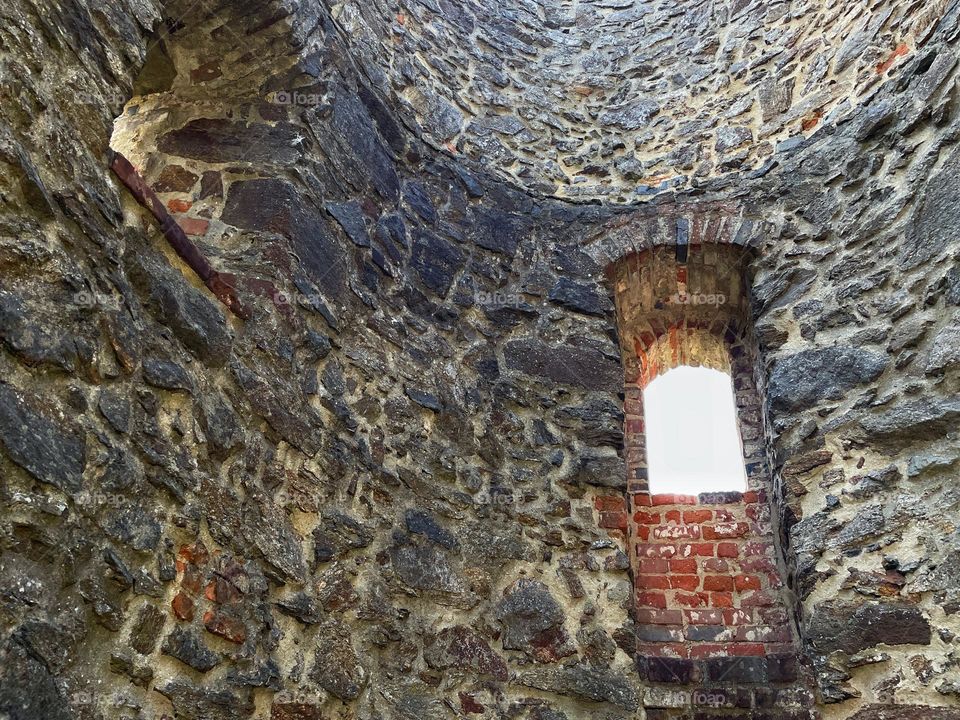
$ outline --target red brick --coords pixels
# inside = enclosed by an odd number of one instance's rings
[[[671,587],[674,589],[678,589],[690,591],[697,590],[700,586],[700,577],[697,575],[674,575],[670,577]]]
[[[752,503],[756,503],[759,499],[759,494],[755,491],[749,491],[743,494],[743,501],[748,504]]]
[[[194,601],[188,595],[181,591],[174,598],[172,602],[172,608],[175,615],[179,620],[188,621],[192,621],[194,617]]]
[[[726,560],[714,558],[709,558],[704,561],[703,568],[706,572],[719,573],[725,573],[729,572],[729,564]]]
[[[640,573],[649,574],[664,574],[670,571],[672,561],[645,558],[639,560],[638,567]]]
[[[637,609],[636,614],[637,622],[643,624],[666,625],[681,625],[683,621],[683,613],[679,610],[641,609]]]
[[[727,656],[726,646],[722,644],[698,644],[690,646],[690,659],[717,658]]]
[[[686,559],[671,559],[669,562],[669,571],[673,573],[690,574],[696,574],[698,571],[698,563],[696,559],[692,558]]]
[[[773,607],[764,607],[758,608],[758,612],[764,623],[772,625],[779,625],[786,624],[789,619],[788,613],[784,607],[779,606]]]
[[[653,592],[647,591],[637,593],[637,605],[640,607],[667,609],[667,603],[665,594],[661,592]]]
[[[653,558],[668,559],[674,557],[677,553],[677,549],[674,545],[652,544],[642,543],[637,545],[637,556],[641,558]]]
[[[661,521],[661,516],[659,513],[651,512],[638,511],[633,514],[634,522],[638,524],[653,525],[658,525]]]
[[[642,525],[635,528],[635,533],[638,539],[643,542],[647,542],[650,538],[650,526]]]
[[[710,591],[732,591],[736,588],[733,577],[718,575],[712,575],[704,578],[703,585],[703,589]]]
[[[605,511],[600,513],[599,527],[603,528],[626,529],[628,522],[627,514],[623,511]]]
[[[734,579],[736,590],[741,592],[748,590],[760,590],[762,585],[760,578],[756,576],[738,575]]]
[[[622,496],[597,496],[594,501],[595,507],[598,511],[618,511],[625,510],[626,508],[625,498]]]
[[[690,657],[690,648],[686,643],[676,643],[659,644],[647,643],[639,643],[637,646],[637,653],[642,656],[653,657],[658,657],[681,658],[685,659]]]
[[[752,625],[754,620],[752,611],[748,609],[731,609],[723,611],[724,625],[733,626]]]
[[[727,522],[731,522],[735,520],[735,514],[728,509],[722,508],[718,508],[716,512],[716,521],[722,523]]]
[[[685,607],[692,608],[707,607],[709,604],[709,595],[706,593],[691,593],[677,592],[674,597],[675,604]]]
[[[780,576],[777,572],[767,574],[768,580],[768,584],[770,588],[775,589],[779,589],[783,587],[783,582]]]
[[[198,236],[202,236],[207,233],[209,226],[209,221],[204,219],[188,217],[184,217],[177,220],[181,228],[187,235]]]
[[[717,608],[732,608],[734,604],[733,601],[733,594],[728,592],[712,592],[710,595],[710,606]]]
[[[657,539],[678,540],[696,540],[700,539],[700,527],[695,525],[674,525],[670,526],[661,526],[654,528],[653,536]]]
[[[636,589],[669,589],[672,587],[670,577],[663,575],[638,575],[636,578]]]
[[[787,626],[776,627],[764,626],[746,626],[737,628],[737,641],[768,643],[786,643],[792,640],[791,632]]]
[[[772,542],[757,541],[745,543],[743,549],[743,554],[748,557],[757,556],[772,555],[774,548]]]
[[[652,505],[652,501],[650,495],[646,493],[636,493],[632,495],[632,501],[634,507],[649,507]]]
[[[740,604],[741,607],[763,607],[775,605],[776,601],[775,597],[769,593],[761,591],[756,591],[748,595],[741,597]]]
[[[683,522],[690,524],[697,524],[709,521],[713,518],[713,512],[710,510],[689,510],[683,512]]]
[[[697,496],[685,495],[663,494],[651,495],[652,504],[656,506],[669,505],[692,505],[697,504],[698,500]]]
[[[688,623],[699,625],[723,625],[723,614],[721,610],[715,609],[693,609],[683,611],[687,619]]]
[[[776,563],[771,558],[763,557],[750,557],[743,559],[740,563],[740,568],[746,573],[776,572],[777,568]]]
[[[716,540],[738,538],[746,536],[749,532],[749,528],[748,524],[744,522],[738,523],[726,523],[714,525],[707,525],[703,526],[702,531],[704,539],[709,540]]]
[[[193,204],[191,201],[179,199],[170,199],[167,204],[167,208],[173,213],[182,213],[186,212],[191,208]]]
[[[717,556],[727,558],[735,558],[739,557],[739,548],[737,544],[729,542],[723,542],[717,544]]]
[[[715,546],[711,543],[687,543],[676,546],[680,557],[689,557],[693,556],[708,557],[713,557],[715,554]]]
[[[730,643],[727,647],[728,654],[735,656],[744,657],[748,656],[761,657],[766,655],[766,647],[761,643],[744,643],[739,642],[735,643]]]

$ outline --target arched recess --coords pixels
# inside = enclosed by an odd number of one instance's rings
[[[618,331],[624,367],[625,457],[628,472],[624,527],[634,588],[633,611],[637,636],[635,659],[643,679],[655,685],[684,686],[682,706],[716,702],[776,711],[771,717],[797,717],[813,704],[810,680],[799,649],[800,643],[771,511],[772,483],[760,390],[758,350],[752,327],[747,269],[751,250],[730,242],[660,245],[627,254],[607,267],[616,302]],[[697,495],[651,494],[648,483],[643,402],[643,389],[661,374],[679,366],[701,366],[728,372],[732,378],[747,481],[746,492],[714,492]],[[674,707],[678,695],[650,693],[646,707]],[[776,688],[777,701],[770,701],[770,688]],[[713,695],[696,694],[707,687]]]

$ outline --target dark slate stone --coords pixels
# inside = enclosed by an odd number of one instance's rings
[[[406,134],[394,118],[393,114],[380,100],[376,93],[365,85],[360,84],[357,89],[357,95],[376,124],[381,136],[395,153],[401,153],[406,145]]]
[[[946,707],[934,707],[923,705],[908,705],[899,704],[895,705],[870,705],[860,710],[855,714],[851,716],[849,720],[960,720],[960,710]]]
[[[947,285],[946,292],[946,299],[949,304],[955,306],[960,306],[960,267],[953,267],[948,272],[946,276],[946,281]]]
[[[507,589],[504,598],[496,605],[495,616],[500,622],[503,628],[502,644],[505,649],[516,650],[525,650],[530,648],[531,644],[541,633],[562,626],[565,612],[544,584],[535,580],[524,578],[517,581]]]
[[[159,542],[162,532],[160,524],[156,517],[142,505],[138,504],[129,504],[106,511],[102,525],[104,530],[111,538],[138,550],[152,550],[156,548]]]
[[[326,562],[335,559],[351,550],[364,548],[370,545],[374,536],[373,531],[355,519],[336,509],[329,508],[322,511],[320,523],[313,532],[314,548],[314,554],[316,562]]]
[[[558,304],[584,314],[598,316],[605,316],[612,311],[612,304],[605,294],[600,291],[598,284],[578,283],[566,277],[561,277],[549,293],[548,299]]]
[[[158,140],[158,148],[162,153],[214,163],[245,162],[263,164],[292,165],[302,156],[300,145],[303,136],[296,127],[288,123],[264,124],[236,122],[224,119],[200,118],[190,121],[179,129],[167,133]]]
[[[568,345],[552,347],[533,339],[522,339],[507,343],[504,350],[504,357],[507,367],[534,376],[543,377],[555,382],[578,386],[591,390],[603,390],[617,393],[623,381],[620,361],[591,348]]]
[[[519,216],[503,212],[499,210],[485,207],[477,207],[473,213],[473,240],[478,246],[506,256],[512,258],[515,254],[520,243],[529,230],[529,225]]]
[[[940,400],[924,398],[908,402],[902,402],[882,413],[864,418],[860,423],[872,441],[895,447],[903,447],[916,440],[929,441],[956,430],[960,419],[960,398],[951,398]]]
[[[48,319],[42,317],[20,297],[10,292],[0,291],[0,340],[17,356],[30,365],[50,363],[71,372],[76,368],[77,348],[74,340],[64,329],[62,325],[53,323]],[[84,294],[78,293],[75,297],[81,299]]]
[[[231,183],[221,218],[224,222],[238,227],[281,234],[290,239],[299,258],[313,283],[337,298],[346,286],[346,271],[343,250],[321,214],[286,180],[270,178],[241,181]]]
[[[233,337],[220,306],[207,298],[201,291],[193,287],[180,272],[173,269],[162,255],[143,249],[124,255],[129,262],[128,271],[134,283],[144,288],[149,296],[145,304],[157,321],[170,328],[179,340],[202,359],[216,366],[225,364]]]
[[[162,612],[152,604],[145,604],[141,609],[130,632],[130,644],[137,652],[143,655],[149,655],[154,652],[166,619],[166,614]]]
[[[130,428],[131,411],[129,399],[121,393],[104,387],[101,391],[98,403],[98,408],[103,416],[118,433],[128,433]]]
[[[144,380],[148,384],[165,390],[182,390],[188,392],[193,392],[193,381],[184,367],[172,361],[155,358],[144,358],[143,363]]]
[[[626,675],[611,670],[582,665],[557,668],[545,668],[532,670],[521,673],[515,681],[519,684],[545,691],[578,697],[597,702],[606,702],[628,710],[635,710],[639,705],[639,695],[633,679]]]
[[[436,223],[437,217],[437,213],[429,196],[424,186],[418,182],[408,181],[404,187],[403,196],[406,203],[424,220],[431,225]]]
[[[408,532],[423,535],[433,542],[447,549],[454,549],[458,544],[454,535],[448,530],[439,524],[434,517],[424,510],[410,509],[405,512],[405,523]]]
[[[325,207],[330,214],[334,217],[353,243],[360,247],[370,247],[370,239],[363,215],[359,203],[354,201],[335,203],[327,203]]]
[[[353,647],[349,628],[341,622],[331,619],[320,627],[317,634],[315,664],[310,673],[310,679],[338,698],[344,701],[355,700],[359,695],[366,681],[366,671]]]
[[[71,720],[74,716],[69,710],[68,698],[63,697],[58,689],[56,680],[44,663],[16,640],[10,639],[0,653],[0,716],[13,720]]]
[[[841,400],[845,393],[859,385],[875,380],[881,375],[889,362],[886,356],[852,347],[838,347],[806,350],[776,361],[772,369],[768,387],[768,397],[772,408],[777,411],[791,411],[799,409],[809,409],[826,400]]]
[[[390,550],[391,564],[394,572],[400,581],[414,589],[452,593],[461,593],[465,588],[464,582],[453,569],[445,552],[433,543],[416,544],[400,536]]]
[[[505,662],[490,646],[482,636],[466,626],[453,626],[442,630],[424,646],[424,659],[429,667],[440,670],[446,670],[452,668],[469,672],[473,675],[486,675],[502,682],[508,679],[509,673]]]
[[[941,329],[934,338],[931,345],[924,369],[927,374],[940,375],[960,364],[960,318],[951,324]]]
[[[167,697],[176,709],[177,720],[239,720],[250,717],[254,711],[254,706],[248,695],[240,698],[232,692],[224,690],[208,690],[180,680],[173,680],[157,690]]]
[[[439,398],[432,394],[406,385],[404,389],[407,396],[417,404],[427,409],[437,412],[442,411],[442,405]]]
[[[219,656],[205,645],[194,630],[176,627],[165,639],[160,651],[164,654],[174,658],[200,672],[206,672],[219,665]]]
[[[448,242],[433,234],[421,229],[414,237],[412,257],[410,263],[423,283],[431,290],[441,296],[445,296],[449,290],[458,271],[463,267],[464,259],[461,251]]]
[[[74,430],[68,430],[63,418],[56,418],[52,412],[40,409],[39,400],[0,382],[0,444],[12,461],[42,482],[48,483],[68,493],[75,493],[80,489],[86,461],[86,445],[84,435]]]
[[[320,450],[321,442],[320,432],[323,426],[323,419],[316,410],[312,408],[304,397],[298,394],[296,386],[286,384],[272,374],[260,376],[239,362],[232,363],[233,376],[246,393],[252,408],[263,417],[271,427],[288,442],[312,457]],[[272,368],[261,365],[257,367],[266,373],[271,372]]]
[[[944,248],[955,247],[960,241],[960,192],[960,150],[954,150],[939,173],[926,184],[927,189],[909,227],[907,238],[899,244],[899,257],[902,267],[910,269],[938,256]]]
[[[279,599],[275,604],[280,612],[296,619],[305,624],[312,625],[321,622],[326,615],[325,611],[319,601],[302,592]]]
[[[204,171],[201,177],[201,185],[198,199],[217,198],[222,198],[224,189],[221,175],[218,171],[211,170]]]
[[[625,489],[627,481],[627,473],[625,461],[620,455],[610,453],[606,454],[584,451],[579,454],[576,460],[574,473],[568,478],[569,482],[586,484],[606,488]]]
[[[929,645],[931,641],[931,626],[918,607],[901,603],[867,602],[860,603],[837,600],[828,600],[817,604],[812,608],[804,635],[818,653],[844,652],[851,655],[882,643],[890,646],[905,645]]]
[[[201,422],[207,441],[209,454],[215,459],[223,460],[243,442],[244,434],[238,415],[226,397],[218,391],[204,392],[201,401]]]
[[[391,202],[396,202],[399,197],[399,181],[392,157],[379,141],[371,118],[363,104],[353,91],[342,87],[336,93],[333,103],[333,127],[347,143],[357,158],[357,166],[364,171],[372,184],[383,198]]]

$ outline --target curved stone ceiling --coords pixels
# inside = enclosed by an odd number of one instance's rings
[[[883,82],[888,70],[923,44],[947,5],[946,0],[848,2],[844,0],[372,0],[327,1],[337,24],[368,78],[396,103],[399,115],[430,144],[475,161],[532,192],[580,200],[635,201],[666,189],[695,186],[720,175],[761,171],[782,143],[817,130],[825,118],[838,120]]]

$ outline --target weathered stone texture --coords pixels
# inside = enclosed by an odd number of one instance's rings
[[[596,494],[615,495],[626,483],[621,362],[605,265],[633,251],[656,245],[732,244],[751,256],[756,335],[769,382],[762,388],[771,436],[750,440],[777,468],[771,511],[825,717],[952,717],[957,705],[957,440],[956,265],[956,4],[642,3],[270,2],[10,1],[0,11],[0,480],[0,714],[18,720],[131,717],[212,720],[246,718],[634,718],[645,701],[645,685],[680,667],[636,668],[630,580],[620,527],[599,527]],[[150,217],[108,172],[108,148],[123,151],[251,312],[245,321],[230,313],[171,251]],[[719,709],[650,706],[647,718],[755,717],[809,718],[809,695],[773,700],[761,690]],[[763,657],[744,666],[704,665],[708,680],[785,675]]]

